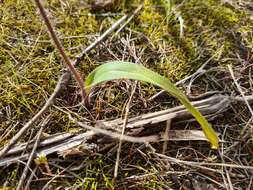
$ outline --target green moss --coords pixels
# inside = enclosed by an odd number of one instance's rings
[[[1,111],[5,115],[1,122],[0,127],[4,129],[9,125],[18,121],[25,121],[35,114],[45,102],[50,93],[52,93],[59,76],[61,73],[62,65],[58,53],[54,48],[50,42],[46,27],[40,23],[42,23],[41,19],[32,1],[28,3],[22,0],[18,1],[9,0],[3,3],[0,8],[1,20],[0,26],[1,30],[0,37],[0,58],[1,62],[0,67],[0,103]],[[98,30],[99,26],[96,20],[95,16],[89,15],[89,9],[79,6],[79,1],[71,1],[68,6],[64,6],[63,2],[59,1],[50,1],[50,4],[46,4],[47,9],[53,17],[52,22],[69,55],[73,58],[80,53],[83,47],[88,41],[86,35],[93,34]],[[12,115],[7,116],[8,112]]]
[[[177,9],[175,9],[174,15],[166,23],[166,16],[169,14],[161,8],[167,9],[163,1],[149,1],[147,0],[143,2],[145,6],[136,23],[131,26],[134,29],[142,32],[148,37],[154,51],[161,52],[159,57],[150,60],[149,67],[153,67],[157,71],[164,75],[177,80],[181,79],[195,70],[208,59],[214,55],[214,60],[219,58],[220,56],[224,57],[229,55],[235,48],[235,40],[227,33],[230,31],[236,31],[237,26],[242,24],[246,14],[244,11],[238,11],[218,0],[201,1],[195,0],[185,2]],[[179,38],[180,28],[179,22],[176,15],[181,15],[184,21],[184,38]],[[195,62],[193,66],[190,62],[200,57],[199,61]],[[181,3],[181,1],[175,1],[175,5]],[[217,54],[217,50],[222,53]]]
[[[84,189],[93,189],[91,190],[100,189],[114,189],[113,181],[112,180],[111,175],[109,171],[113,166],[100,157],[99,157],[94,161],[87,158],[85,161],[86,161],[85,167],[80,171],[80,178],[75,181],[72,187]]]

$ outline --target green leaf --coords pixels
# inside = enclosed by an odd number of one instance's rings
[[[190,102],[187,98],[176,86],[172,84],[170,80],[148,69],[141,65],[128,62],[118,61],[114,61],[103,64],[90,73],[85,82],[87,92],[88,94],[91,87],[103,82],[112,80],[121,79],[130,79],[143,81],[151,83],[158,86],[162,88],[168,92],[180,101],[186,108],[196,119],[200,124],[207,138],[211,142],[212,148],[217,149],[218,147],[218,138],[215,132],[211,126],[198,110],[193,106],[192,106]]]

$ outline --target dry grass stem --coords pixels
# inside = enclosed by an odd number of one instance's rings
[[[119,141],[117,153],[115,164],[114,173],[114,179],[116,179],[118,175],[118,170],[120,159],[120,154],[122,145],[122,141],[125,131],[128,120],[128,116],[130,108],[134,93],[135,93],[137,84],[137,81],[135,81],[134,86],[132,90],[131,94],[127,103],[125,111],[124,121],[122,129],[121,134]]]

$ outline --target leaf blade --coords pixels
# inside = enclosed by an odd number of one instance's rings
[[[90,88],[100,83],[112,80],[121,79],[125,78],[128,79],[144,81],[155,85],[160,87],[164,89],[181,102],[186,108],[196,119],[200,124],[205,135],[211,144],[214,149],[218,149],[218,138],[215,132],[211,126],[198,110],[193,106],[191,104],[187,97],[168,79],[141,65],[128,62],[120,61],[113,61],[104,64],[98,67],[90,73],[85,82],[88,92]]]

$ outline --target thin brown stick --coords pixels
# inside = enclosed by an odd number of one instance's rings
[[[64,49],[61,43],[54,30],[50,21],[47,16],[45,9],[41,3],[40,0],[34,0],[40,12],[41,16],[43,19],[46,25],[51,38],[56,48],[59,52],[62,58],[65,65],[69,70],[72,74],[79,86],[81,90],[82,96],[84,101],[87,100],[85,89],[84,81],[82,79],[79,73],[75,68],[72,63],[70,59],[66,54]]]
[[[10,141],[0,152],[0,158],[2,158],[8,151],[22,136],[36,121],[40,119],[43,114],[48,110],[51,105],[53,105],[54,101],[61,91],[67,84],[69,80],[71,77],[71,73],[67,71],[65,71],[61,76],[58,81],[56,86],[53,92],[50,96],[49,98],[39,112],[21,128],[21,129]],[[88,53],[100,43],[110,34],[120,25],[125,22],[128,16],[126,14],[122,17],[116,22],[104,33],[93,43],[86,48],[85,49],[77,58],[75,62],[73,64],[74,66],[79,64],[85,55]]]

